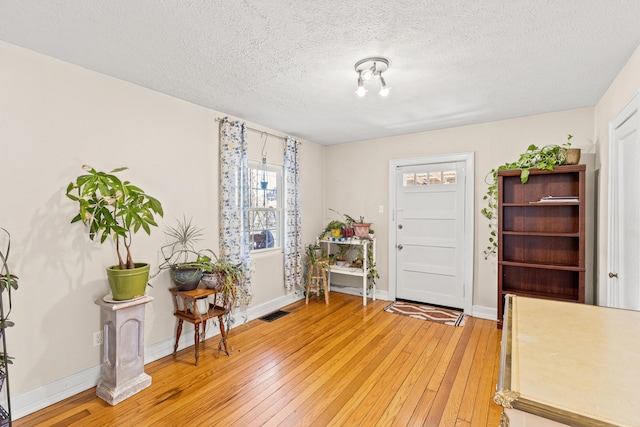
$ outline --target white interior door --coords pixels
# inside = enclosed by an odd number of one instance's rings
[[[636,95],[630,103],[615,117],[610,126],[610,149],[609,234],[608,251],[609,267],[607,288],[605,295],[600,295],[600,304],[625,309],[640,310],[640,170],[638,166],[640,159],[640,95]]]
[[[397,298],[451,307],[464,308],[464,296],[465,258],[464,254],[465,218],[465,161],[448,162],[399,166],[396,170],[396,250]]]

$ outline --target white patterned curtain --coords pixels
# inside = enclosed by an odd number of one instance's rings
[[[235,302],[246,309],[250,299],[250,277],[249,220],[249,190],[246,129],[244,123],[229,121],[227,117],[220,121],[219,138],[219,167],[220,171],[219,220],[219,247],[220,257],[225,258],[236,265],[241,263],[247,273],[247,279],[244,285],[244,292],[238,293],[239,300]]]
[[[285,284],[286,290],[292,290],[301,286],[302,278],[302,251],[301,228],[302,224],[301,215],[299,183],[299,164],[298,151],[299,143],[293,138],[287,137],[285,142],[284,163],[284,207],[285,211],[284,264]]]

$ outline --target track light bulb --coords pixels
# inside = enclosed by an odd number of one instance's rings
[[[386,83],[382,75],[382,74],[379,75],[380,79],[381,87],[379,93],[379,95],[385,97],[389,94],[390,88],[391,87],[387,87]]]
[[[361,75],[358,79],[358,87],[355,93],[360,97],[364,96],[365,95],[367,91],[364,87],[363,77]]]
[[[376,63],[374,62],[371,68],[363,71],[363,76],[364,80],[369,80],[375,75],[376,71]]]

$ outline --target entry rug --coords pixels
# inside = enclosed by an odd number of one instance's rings
[[[466,321],[466,317],[463,312],[431,306],[405,302],[395,302],[386,307],[384,310],[390,313],[394,313],[411,317],[423,320],[433,321],[439,323],[454,326],[463,326]]]

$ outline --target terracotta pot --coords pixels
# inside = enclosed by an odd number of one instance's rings
[[[368,238],[369,236],[369,231],[371,224],[369,223],[355,223],[354,222],[353,227],[356,237],[363,238]]]

